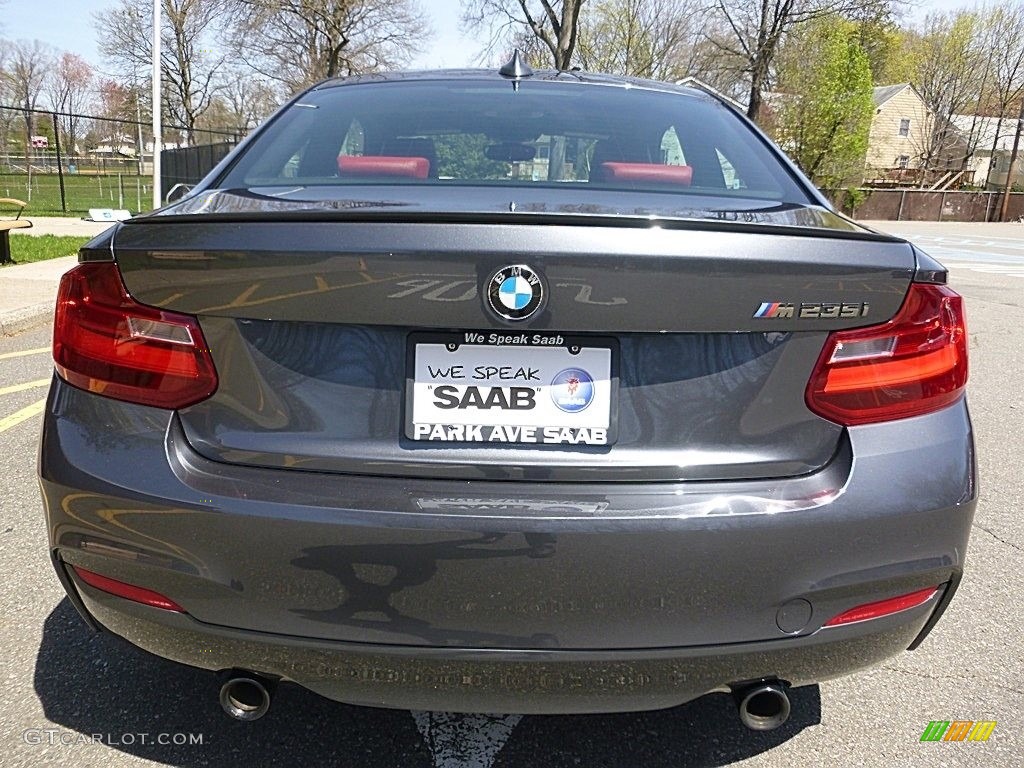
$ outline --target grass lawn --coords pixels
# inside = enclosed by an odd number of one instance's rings
[[[151,177],[123,174],[119,178],[117,174],[99,175],[65,174],[64,182],[67,213],[62,212],[59,179],[56,174],[33,174],[30,185],[25,174],[0,174],[0,197],[12,197],[29,203],[22,216],[59,215],[83,215],[91,208],[126,208],[135,213],[141,209],[148,210],[152,205]]]
[[[41,235],[37,236],[18,234],[10,236],[11,254],[15,263],[23,263],[41,261],[76,254],[80,247],[93,238],[76,236]]]

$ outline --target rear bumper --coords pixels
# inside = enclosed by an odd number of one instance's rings
[[[773,677],[798,685],[847,674],[908,648],[933,622],[940,596],[915,609],[859,624],[822,629],[823,622],[853,606],[959,580],[977,493],[970,420],[964,403],[909,421],[851,429],[830,465],[811,475],[783,480],[666,484],[546,484],[382,479],[224,465],[202,458],[186,444],[173,414],[93,396],[56,381],[50,393],[40,454],[41,483],[54,559],[164,594],[187,609],[187,616],[136,605],[66,579],[65,586],[89,617],[137,645],[168,658],[208,669],[239,667],[295,681],[334,699],[372,705],[474,711],[550,712],[631,710],[671,706],[737,681]]]
[[[423,648],[319,641],[205,625],[186,616],[127,602],[84,588],[86,609],[105,627],[150,652],[175,661],[210,670],[244,669],[291,681],[328,698],[356,705],[439,711],[544,714],[640,711],[676,706],[734,682],[772,678],[796,685],[815,683],[873,666],[907,648],[926,622],[940,596],[911,611],[854,626],[830,628],[807,637],[721,646],[628,651],[495,650],[456,648]]]

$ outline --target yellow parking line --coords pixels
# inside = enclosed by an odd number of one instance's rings
[[[44,398],[1,419],[0,420],[0,434],[11,428],[41,413],[44,409],[46,400]]]
[[[0,389],[0,396],[8,394],[22,391],[34,388],[46,386],[50,383],[50,379],[47,378],[1,388]]]
[[[184,296],[186,294],[178,292],[158,302],[154,302],[154,306],[162,307],[167,305],[176,300]]]
[[[45,353],[51,351],[51,346],[45,347],[0,354],[0,359],[5,359],[26,356]]]
[[[392,281],[407,276],[403,273],[382,278],[372,278],[360,273],[364,277],[361,281],[333,286],[321,287],[321,282],[315,281],[317,287],[310,290],[303,290],[256,299],[241,301],[242,297],[237,298],[229,304],[212,306],[198,310],[193,314],[199,314],[232,308],[249,308],[259,305],[321,293],[355,287],[360,287],[382,282]]]
[[[258,289],[262,283],[257,282],[251,285],[236,297],[228,306],[229,308],[246,306],[249,299]]]

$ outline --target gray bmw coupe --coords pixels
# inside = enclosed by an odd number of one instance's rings
[[[789,688],[855,672],[920,644],[948,605],[960,580],[977,491],[972,431],[964,395],[968,364],[964,311],[943,267],[905,241],[873,232],[840,215],[752,123],[707,92],[660,83],[508,66],[499,71],[406,73],[324,82],[292,99],[181,200],[117,226],[86,245],[60,286],[53,341],[56,370],[47,405],[38,466],[54,567],[84,621],[163,657],[221,673],[214,690],[230,715],[251,720],[266,712],[276,683],[289,681],[341,702],[399,708],[545,713],[641,710],[674,706],[712,691],[733,691],[745,724],[765,730],[786,721]]]

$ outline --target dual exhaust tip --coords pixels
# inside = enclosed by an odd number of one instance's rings
[[[242,721],[253,721],[262,717],[269,709],[274,688],[273,681],[255,674],[237,670],[231,670],[223,676],[224,681],[219,691],[219,702],[225,713],[234,719]]]
[[[781,726],[790,718],[791,706],[784,684],[776,681],[766,681],[733,689],[741,723],[749,729],[757,731],[769,731]]]
[[[774,681],[766,681],[733,689],[741,722],[749,729],[757,731],[768,731],[782,726],[790,716],[791,706],[784,684]],[[223,676],[224,680],[219,693],[219,700],[224,712],[234,719],[242,721],[254,721],[266,714],[269,709],[275,685],[273,681],[256,674],[232,669]]]

